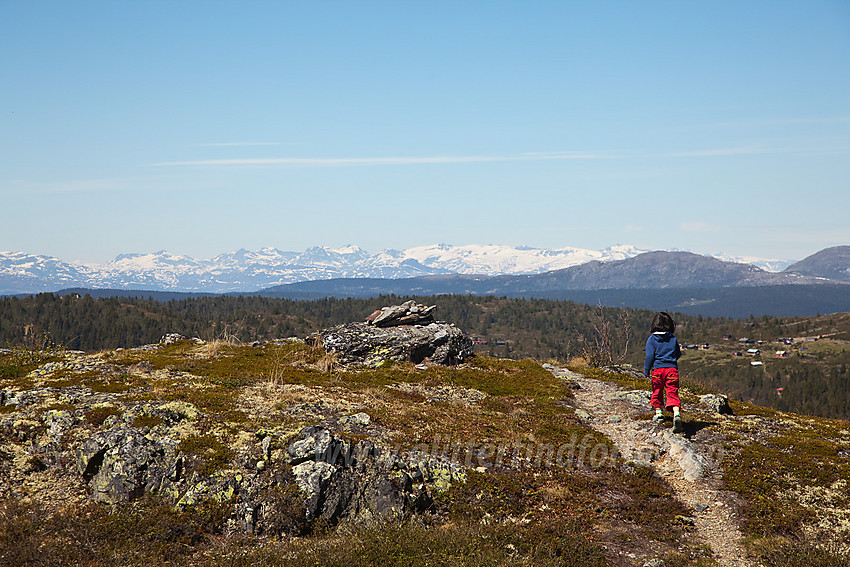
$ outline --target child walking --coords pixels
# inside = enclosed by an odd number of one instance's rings
[[[681,352],[677,339],[674,335],[675,323],[671,316],[665,312],[659,312],[654,317],[651,326],[651,333],[646,343],[644,373],[652,382],[651,406],[655,408],[654,421],[659,422],[663,421],[662,402],[662,389],[666,394],[666,406],[668,410],[673,409],[673,433],[681,433],[683,428],[680,412],[680,400],[678,396],[679,383],[678,362]]]

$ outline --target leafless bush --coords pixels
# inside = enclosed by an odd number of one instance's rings
[[[613,315],[610,310],[598,304],[592,313],[590,322],[594,331],[591,337],[579,335],[580,349],[580,356],[592,367],[600,367],[620,364],[624,362],[628,354],[629,344],[632,338],[632,330],[630,314],[627,309],[622,309]]]

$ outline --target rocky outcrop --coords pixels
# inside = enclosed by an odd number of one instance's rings
[[[708,394],[699,396],[700,404],[718,414],[731,415],[733,413],[729,405],[727,396],[722,394]]]
[[[208,394],[212,388],[199,377],[184,372],[159,370],[136,360],[185,337],[168,334],[159,345],[146,345],[129,351],[130,355],[69,353],[45,363],[16,380],[5,380],[0,391],[0,494],[0,499],[36,493],[47,502],[82,505],[94,501],[118,507],[148,496],[181,509],[213,502],[233,507],[225,529],[256,534],[304,534],[316,520],[328,526],[343,522],[368,523],[376,519],[423,511],[433,502],[434,495],[465,478],[465,467],[440,456],[390,448],[390,432],[356,404],[332,405],[301,415],[303,388],[285,402],[263,398],[275,407],[268,417],[292,416],[299,428],[270,420],[268,428],[260,427],[237,408],[253,412],[252,397],[230,404]],[[440,361],[457,360],[462,333],[447,324],[407,325],[383,328],[363,323],[371,332],[420,337],[428,355]],[[451,403],[475,403],[477,391],[462,389],[463,399],[452,399],[448,391],[427,392],[434,398]],[[115,364],[118,356],[127,356],[127,364]],[[313,420],[322,424],[300,429]],[[215,413],[223,404],[228,414]],[[170,399],[157,398],[164,391]]]
[[[368,366],[376,366],[386,360],[392,360],[419,363],[428,362],[436,364],[449,365],[461,362],[471,355],[473,344],[471,339],[455,326],[447,323],[432,323],[425,325],[409,325],[386,327],[379,327],[365,323],[356,322],[341,325],[320,332],[312,338],[328,352],[336,354],[341,364],[360,364]]]
[[[79,472],[88,483],[94,500],[111,504],[125,503],[140,497],[147,492],[157,492],[167,484],[179,481],[182,473],[182,459],[174,455],[175,440],[158,440],[147,436],[139,429],[121,425],[96,435],[81,445],[76,452],[76,461]]]
[[[632,379],[639,381],[648,381],[649,379],[641,372],[627,365],[623,365],[615,364],[616,365],[604,366],[601,370],[615,374],[623,374],[628,375]]]
[[[416,451],[402,452],[387,450],[367,440],[360,441],[354,444],[336,437],[330,430],[322,426],[308,426],[301,431],[294,442],[287,447],[286,456],[299,487],[304,495],[308,518],[333,524],[343,519],[365,524],[375,519],[423,511],[432,503],[434,493],[447,489],[453,482],[465,479],[465,472],[462,466],[451,461]]]
[[[432,314],[436,306],[426,306],[418,304],[411,300],[397,306],[384,307],[380,310],[377,310],[367,317],[366,322],[377,327],[387,327],[405,325],[418,325],[432,323],[434,319]]]
[[[357,364],[374,367],[387,360],[392,360],[417,364],[425,362],[444,365],[451,365],[461,362],[472,354],[473,342],[459,328],[447,323],[434,321],[433,312],[436,306],[425,306],[410,300],[400,305],[385,307],[370,314],[364,322],[347,323],[321,331],[308,338],[311,342],[322,346],[326,352],[335,354],[341,364]]]
[[[353,444],[339,437],[328,427],[317,425],[305,427],[284,449],[278,462],[268,463],[271,436],[262,439],[262,467],[253,466],[258,472],[252,475],[243,474],[238,468],[222,470],[209,476],[185,473],[183,458],[175,449],[176,441],[169,438],[158,438],[142,430],[121,424],[97,434],[81,444],[76,450],[76,467],[93,500],[110,504],[123,504],[149,494],[156,494],[180,507],[190,506],[205,500],[234,501],[236,527],[250,533],[275,532],[275,518],[280,516],[280,502],[274,496],[289,485],[296,485],[301,498],[291,525],[304,527],[318,520],[330,526],[345,521],[368,523],[376,519],[424,511],[433,501],[434,495],[465,479],[465,468],[447,459],[416,451],[402,452],[387,449],[367,439]],[[349,421],[362,424],[368,420],[368,413],[351,415]]]

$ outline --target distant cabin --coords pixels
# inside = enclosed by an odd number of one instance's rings
[[[780,358],[784,358],[788,356],[788,352],[784,350],[779,350],[777,351],[776,351],[775,355]]]
[[[753,356],[758,356],[760,353],[759,349],[753,348],[747,350],[747,354]]]

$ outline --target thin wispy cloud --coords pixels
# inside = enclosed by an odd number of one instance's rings
[[[792,148],[771,148],[756,146],[737,146],[732,147],[670,152],[610,151],[604,152],[576,151],[533,152],[511,155],[422,156],[309,158],[297,157],[247,158],[223,158],[161,162],[148,164],[155,167],[206,166],[222,167],[233,166],[299,166],[322,167],[417,165],[479,163],[492,162],[598,160],[631,159],[704,158],[736,156],[785,154],[820,155],[843,153],[850,153],[850,147]]]
[[[526,152],[515,158],[518,159],[539,159],[543,160],[548,159],[610,159],[618,157],[616,153],[607,152],[603,153],[595,152],[565,151],[552,151],[548,152]]]
[[[677,152],[653,155],[652,157],[706,157],[725,156],[748,155],[754,155],[768,153],[778,153],[775,151],[768,150],[751,146],[736,147]]]
[[[164,162],[152,164],[154,166],[259,166],[272,165],[295,166],[367,166],[400,165],[443,164],[545,160],[574,160],[611,159],[612,155],[572,152],[552,152],[550,153],[524,154],[509,156],[490,156],[486,155],[470,156],[443,156],[371,157],[347,158],[250,158],[216,159]]]
[[[273,146],[294,145],[294,143],[287,144],[280,142],[222,142],[218,143],[209,143],[197,144],[196,147],[254,147]]]

